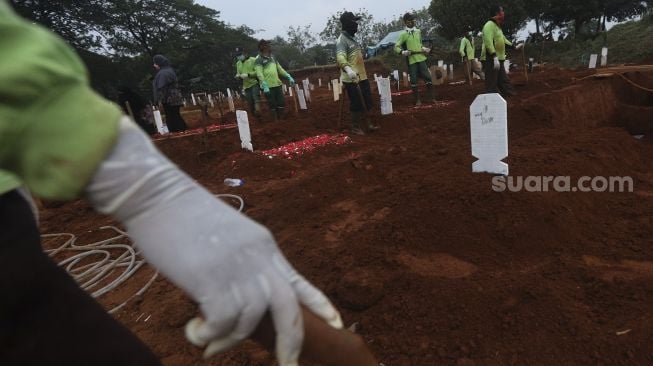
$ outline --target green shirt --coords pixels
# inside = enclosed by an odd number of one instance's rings
[[[97,167],[114,146],[118,131],[118,121],[122,113],[118,107],[103,99],[90,88],[86,69],[74,51],[61,39],[43,28],[31,24],[16,16],[4,0],[0,0],[0,101],[0,194],[17,187],[20,182],[25,185],[37,196],[53,199],[71,199],[80,194],[91,178]]]
[[[473,60],[475,57],[475,52],[474,48],[469,40],[465,37],[461,38],[461,42],[459,50],[461,57],[467,57],[468,60]]]
[[[500,26],[492,19],[484,25],[482,33],[483,35],[483,43],[481,56],[482,61],[486,59],[486,53],[490,55],[496,54],[497,58],[501,61],[505,61],[506,57],[506,45],[510,46],[513,44],[506,39]]]
[[[274,87],[278,87],[282,85],[282,82],[279,77],[280,75],[286,79],[289,75],[277,61],[272,57],[267,57],[260,55],[256,58],[255,65],[255,71],[259,81],[266,81],[270,88]]]
[[[408,51],[415,52],[415,54],[412,54],[408,57],[410,65],[420,62],[426,61],[427,57],[422,52],[422,48],[421,31],[415,27],[412,31],[405,30],[401,32],[397,41],[396,41],[394,49],[397,54],[400,54],[403,50],[402,46],[405,44]]]
[[[360,81],[367,80],[367,76],[364,63],[364,59],[361,46],[347,33],[343,31],[337,40],[336,45],[336,61],[341,70],[341,78],[343,82],[351,83],[352,81],[344,70],[346,66],[351,67],[353,71],[357,74]]]
[[[257,76],[255,68],[255,64],[256,58],[254,57],[250,57],[243,61],[238,61],[236,65],[237,70],[237,74],[248,74],[248,79],[243,80],[243,89],[248,89],[258,84]]]

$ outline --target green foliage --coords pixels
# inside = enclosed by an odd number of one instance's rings
[[[591,39],[569,39],[558,42],[548,42],[532,45],[527,45],[526,51],[529,57],[570,68],[587,67],[589,62],[589,55],[593,53],[600,54],[601,48],[605,46],[609,48],[608,62],[613,64],[646,62],[653,59],[653,38],[649,35],[653,34],[653,22],[645,18],[640,21],[632,21],[616,25],[602,36]]]
[[[432,0],[428,10],[435,21],[439,26],[440,33],[445,37],[451,39],[459,38],[464,34],[470,32],[476,33],[480,31],[485,23],[491,18],[491,10],[494,3],[483,0]],[[522,0],[506,0],[501,2],[506,14],[506,19],[503,27],[504,33],[508,36],[513,35],[524,26],[528,17]]]

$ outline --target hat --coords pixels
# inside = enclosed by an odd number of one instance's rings
[[[354,15],[352,12],[343,12],[340,17],[340,21],[341,23],[350,22],[356,22],[360,20],[362,18],[359,16]]]

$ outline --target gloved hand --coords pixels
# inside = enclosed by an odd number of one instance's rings
[[[516,50],[520,50],[524,47],[524,43],[518,43],[515,47]]]
[[[240,79],[241,78],[241,74],[236,74],[235,77],[236,79]]]
[[[260,85],[261,87],[261,88],[265,94],[269,94],[270,92],[269,86],[267,82],[266,81],[262,81]]]
[[[294,80],[291,76],[292,75],[288,75],[287,78],[290,84],[290,86],[294,86],[295,85],[295,81]]]
[[[404,56],[409,56],[411,55],[411,51],[407,50],[405,50],[400,53]]]
[[[494,56],[493,59],[493,66],[495,71],[498,71],[500,68],[500,61],[499,61],[497,56]]]
[[[430,53],[431,49],[426,47],[422,47],[421,49],[423,53],[428,54]]]
[[[344,70],[349,78],[350,78],[352,82],[358,82],[359,80],[357,73],[349,66],[345,66]]]
[[[467,62],[468,60],[467,56],[463,56],[463,62]]]
[[[240,78],[244,80],[248,79],[249,77],[250,76],[246,73],[242,73],[241,75],[240,73]]]
[[[300,307],[301,303],[336,329],[343,328],[340,315],[325,296],[295,271],[278,248],[272,235],[266,228],[243,215],[221,201],[180,170],[156,149],[149,138],[128,117],[121,120],[117,143],[107,158],[101,164],[84,192],[94,207],[104,214],[111,214],[123,224],[136,245],[148,261],[199,303],[204,320],[192,320],[187,326],[187,336],[192,343],[201,346],[208,345],[204,353],[207,357],[235,345],[252,333],[266,312],[271,314],[277,335],[276,355],[281,366],[296,365],[303,339],[303,327]]]

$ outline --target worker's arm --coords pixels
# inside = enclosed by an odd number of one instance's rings
[[[461,57],[466,57],[466,38],[463,38],[461,41],[459,49],[459,54],[460,52]]]
[[[74,52],[65,42],[43,28],[31,24],[17,17],[4,1],[0,1],[0,74],[0,169],[8,171],[13,178],[4,178],[0,193],[5,192],[19,179],[37,196],[54,199],[70,199],[78,196],[90,179],[98,165],[110,151],[116,140],[121,112],[117,106],[103,99],[90,88],[85,67]]]
[[[291,75],[280,65],[280,63],[275,60],[276,65],[278,74],[283,77],[286,78],[287,78]]]
[[[483,37],[483,44],[485,47],[486,53],[488,57],[496,55],[496,51],[494,43],[494,37],[496,29],[496,26],[493,22],[489,21],[484,25],[482,33]]]
[[[344,36],[340,36],[340,37],[336,45],[336,60],[338,65],[340,69],[343,69],[347,66],[351,67],[348,58],[348,51],[346,43],[344,39],[343,40]]]
[[[269,87],[267,82],[265,79],[263,72],[263,67],[258,58],[256,59],[254,70],[255,68],[255,74],[256,74],[259,81],[260,88],[265,92],[263,93],[269,93]]]
[[[403,50],[404,51],[402,47],[403,45],[406,41],[407,33],[405,32],[401,32],[396,42],[394,48],[394,52],[397,54],[401,54]]]
[[[255,69],[255,60],[250,60],[252,61],[247,61],[243,64],[246,65],[247,65],[247,73],[250,78],[258,78],[258,76]]]

